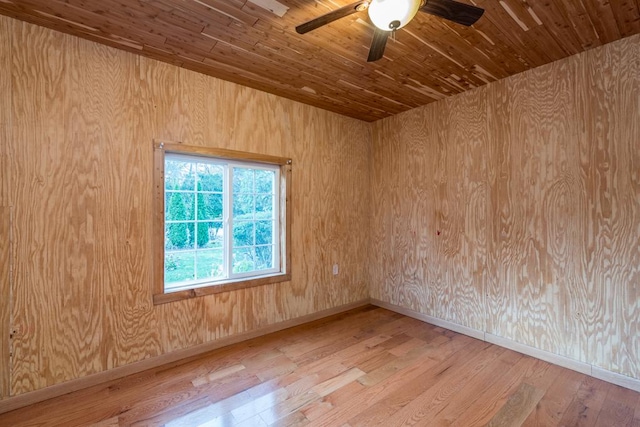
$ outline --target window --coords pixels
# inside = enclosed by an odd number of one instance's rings
[[[291,163],[289,159],[172,143],[155,143],[154,203],[155,209],[154,232],[154,281],[156,288],[154,302],[161,303],[240,288],[290,280],[288,269],[289,232],[287,198],[286,194],[290,179]]]

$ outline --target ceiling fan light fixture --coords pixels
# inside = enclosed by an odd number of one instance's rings
[[[369,5],[368,9],[369,17],[374,25],[381,30],[386,31],[393,31],[403,27],[415,16],[419,9],[421,4],[421,0],[372,0]]]

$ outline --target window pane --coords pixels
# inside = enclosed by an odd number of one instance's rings
[[[253,219],[254,205],[254,196],[250,194],[234,194],[233,199],[233,213],[234,219],[239,216],[245,215],[247,217],[244,219]]]
[[[168,221],[194,220],[195,201],[194,194],[189,192],[167,191],[165,197],[165,219]]]
[[[198,193],[197,198],[198,207],[197,208],[197,220],[206,220],[223,219],[223,194]]]
[[[254,193],[254,171],[253,169],[238,167],[233,167],[233,193]]]
[[[167,223],[165,226],[166,231],[165,238],[165,250],[193,249],[195,240],[194,238],[195,230],[195,226],[193,222],[180,222],[176,223]]]
[[[209,234],[209,242],[207,247],[212,248],[222,248],[224,244],[224,232],[223,223],[220,221],[213,221],[207,223]]]
[[[165,270],[165,288],[168,292],[219,283],[250,281],[267,273],[278,271],[279,265],[273,261],[281,258],[281,243],[287,237],[276,234],[281,232],[278,226],[281,215],[279,211],[284,205],[286,186],[280,188],[279,174],[282,166],[261,163],[265,158],[240,155],[238,159],[227,159],[224,151],[211,150],[203,151],[201,147],[194,147],[192,151],[183,146],[164,153],[165,159],[164,174],[154,174],[154,188],[164,188],[164,235],[164,254],[159,261],[154,260],[154,268],[160,268],[162,262]],[[163,201],[154,196],[154,210]],[[284,164],[285,159],[279,159],[277,163]],[[158,146],[159,151],[170,147]],[[154,228],[159,219],[154,219]],[[219,151],[221,157],[215,157]]]
[[[253,252],[254,248],[239,248],[233,250],[233,273],[240,273],[247,272],[255,270],[254,256]]]
[[[203,222],[195,222],[195,232],[197,245],[197,249],[201,249],[206,247],[209,242],[209,236],[207,224]]]
[[[260,195],[255,198],[255,209],[256,213],[264,212],[271,214],[273,210],[273,195]],[[260,218],[264,218],[268,217],[271,218],[271,215]]]
[[[270,221],[255,221],[255,244],[258,245],[273,244],[273,221],[269,220]]]
[[[165,159],[165,189],[170,190],[194,190],[195,182],[195,163],[173,159]]]
[[[213,250],[204,250],[196,252],[197,279],[209,279],[207,278],[215,279],[223,277],[223,253],[222,249],[217,249]]]
[[[195,277],[194,267],[195,253],[191,251],[186,252],[165,252],[165,284],[173,284],[194,279]]]
[[[269,245],[270,246],[259,246],[255,248],[256,254],[256,269],[261,270],[270,269],[274,267],[273,262],[273,246]]]
[[[224,166],[220,165],[204,163],[199,163],[197,167],[197,171],[199,187],[199,190],[210,192],[223,192],[223,186]]]
[[[223,230],[221,221],[212,221],[210,222],[196,222],[197,245],[198,249],[204,249],[209,248],[222,247],[224,243],[223,238]]]
[[[275,171],[259,170],[255,170],[255,191],[258,193],[273,193],[274,186]]]
[[[234,220],[233,227],[233,246],[235,247],[250,246],[254,245],[254,222],[250,221]]]

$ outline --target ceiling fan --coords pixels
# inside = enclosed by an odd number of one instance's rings
[[[367,61],[371,62],[382,58],[389,35],[409,23],[419,11],[443,18],[467,26],[473,25],[482,16],[484,9],[453,0],[361,0],[330,12],[313,19],[296,27],[296,33],[304,34],[310,31],[357,12],[368,10],[370,20],[376,26]]]

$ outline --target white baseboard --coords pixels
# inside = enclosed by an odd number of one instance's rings
[[[79,390],[101,384],[166,364],[184,361],[189,358],[230,345],[307,323],[364,306],[369,305],[369,298],[292,319],[247,332],[227,337],[214,341],[183,349],[108,370],[12,397],[0,400],[0,414]]]
[[[485,333],[485,341],[538,359],[591,376],[592,374],[592,365],[579,361],[539,349],[502,337],[488,333]]]
[[[433,325],[441,327],[515,351],[556,365],[582,373],[607,382],[636,391],[640,392],[640,379],[633,378],[628,376],[616,373],[590,364],[585,362],[579,361],[523,344],[510,339],[498,336],[479,330],[437,318],[400,306],[375,299],[371,299],[370,304],[383,308],[417,319]]]
[[[485,340],[484,332],[476,329],[471,328],[424,314],[413,310],[379,300],[375,299],[371,299],[371,304],[383,308],[420,320],[424,322],[472,337],[481,340]]]
[[[601,380],[621,386],[635,391],[640,392],[640,380],[610,371],[604,369],[593,365],[592,370],[592,376]]]

